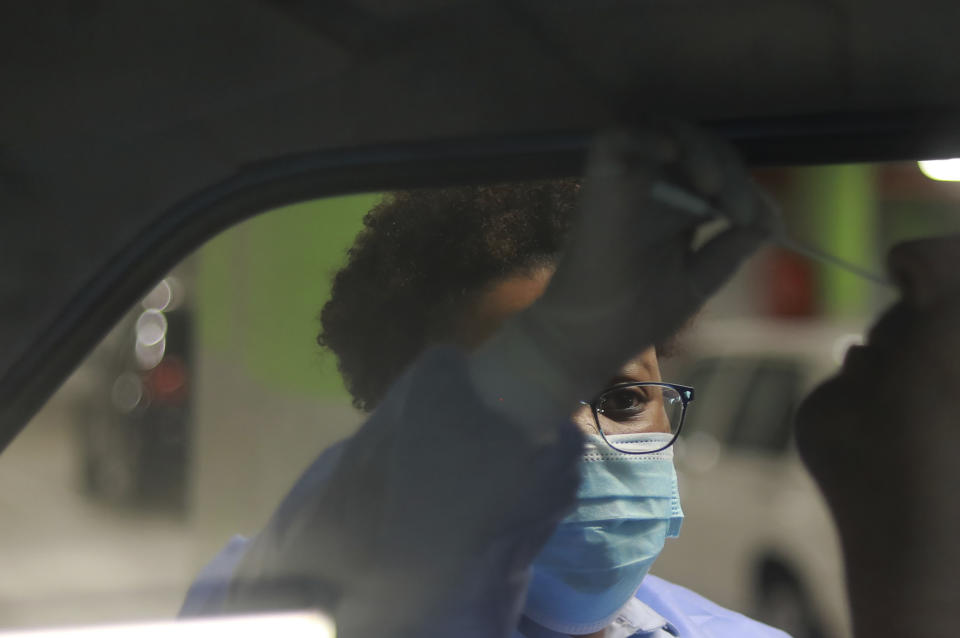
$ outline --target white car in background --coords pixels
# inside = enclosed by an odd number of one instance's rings
[[[684,341],[682,354],[665,364],[664,378],[694,386],[695,396],[677,446],[677,463],[685,520],[680,538],[669,543],[653,571],[713,600],[781,628],[796,638],[842,638],[850,634],[839,542],[824,500],[800,461],[793,442],[792,415],[798,403],[811,388],[838,368],[847,347],[862,340],[862,326],[775,320],[738,320],[703,322]]]

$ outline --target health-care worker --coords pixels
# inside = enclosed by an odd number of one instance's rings
[[[319,606],[333,615],[343,637],[434,636],[466,638],[588,636],[711,637],[784,636],[781,632],[724,609],[680,587],[647,574],[668,537],[679,534],[682,516],[671,449],[693,392],[661,380],[656,352],[763,241],[776,220],[730,148],[691,128],[675,124],[645,131],[602,135],[592,151],[583,187],[572,181],[416,191],[389,196],[369,214],[323,312],[321,343],[332,348],[358,407],[375,410],[354,436],[324,453],[302,477],[264,530],[250,541],[236,538],[204,572],[189,592],[183,615]],[[715,204],[727,217],[727,228],[695,247],[694,232],[704,220],[652,200],[650,187],[666,177]]]

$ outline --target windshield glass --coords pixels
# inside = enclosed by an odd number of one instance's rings
[[[128,312],[0,458],[0,496],[5,518],[0,534],[0,626],[26,628],[176,617],[197,577],[217,554],[257,536],[302,474],[326,449],[351,436],[426,347],[439,342],[474,349],[541,294],[563,245],[561,213],[580,193],[574,179],[470,190],[476,206],[512,202],[496,219],[464,230],[469,215],[461,189],[422,191],[410,199],[368,194],[318,200],[264,213],[219,235],[170,272]],[[611,379],[618,392],[583,397],[585,426],[614,450],[641,443],[623,438],[641,434],[672,445],[683,513],[682,534],[670,539],[649,573],[800,637],[849,635],[839,545],[823,499],[798,459],[792,436],[794,410],[811,387],[836,371],[850,345],[861,343],[873,318],[896,297],[891,289],[771,243],[754,255],[681,331],[661,338],[628,376]],[[884,273],[885,250],[899,240],[960,231],[956,186],[927,178],[913,162],[762,169],[752,175],[781,205],[786,235],[875,273]],[[370,210],[392,201],[393,213],[348,254]],[[695,392],[688,406],[677,389],[622,389],[621,383],[690,385]],[[350,258],[353,268],[330,303],[333,278]],[[444,402],[426,393],[422,414]],[[524,236],[515,229],[543,223]],[[548,202],[553,214],[533,213]],[[407,223],[422,230],[404,234]]]

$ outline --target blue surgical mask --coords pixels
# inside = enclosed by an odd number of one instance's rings
[[[610,624],[620,610],[633,596],[669,537],[678,536],[683,516],[680,506],[676,474],[673,463],[673,447],[651,454],[626,454],[615,451],[598,436],[588,436],[581,467],[581,480],[575,510],[563,520],[535,560],[524,614],[539,625],[564,634],[583,634],[595,632]],[[670,438],[670,434],[649,433],[641,435],[614,435],[610,437],[620,449],[652,450],[663,446]]]

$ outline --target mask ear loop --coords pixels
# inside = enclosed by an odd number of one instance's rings
[[[887,278],[812,246],[800,242],[788,236],[782,225],[778,225],[773,234],[772,241],[789,250],[819,262],[838,267],[873,283],[894,289],[893,283]],[[658,202],[700,217],[715,218],[724,218],[723,214],[703,199],[667,182],[658,181],[651,187],[650,196]],[[780,207],[768,194],[761,193],[764,198],[780,218]]]

